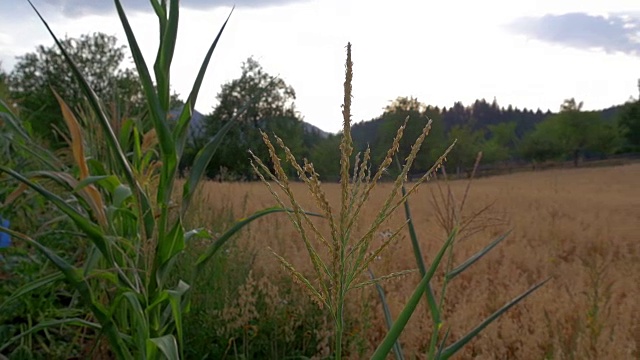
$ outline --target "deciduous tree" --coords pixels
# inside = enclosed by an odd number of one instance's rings
[[[34,52],[18,57],[18,61],[9,77],[9,87],[13,97],[21,108],[23,117],[29,121],[35,133],[48,139],[54,144],[60,140],[53,132],[53,126],[63,130],[60,108],[51,90],[55,90],[73,109],[83,104],[84,97],[76,81],[70,74],[69,66],[57,46],[46,47],[40,44]],[[130,69],[123,69],[125,57],[125,46],[118,45],[115,37],[100,33],[93,33],[74,38],[66,38],[61,41],[67,51],[100,99],[107,104],[119,105],[121,112],[138,112],[144,109],[140,83],[136,73]]]
[[[292,151],[299,153],[302,146],[303,132],[302,124],[294,105],[295,91],[281,79],[270,76],[255,59],[250,58],[242,64],[242,73],[240,77],[223,85],[221,90],[217,97],[218,103],[212,114],[208,116],[205,137],[215,133],[230,120],[239,122],[223,140],[217,156],[210,164],[209,176],[213,176],[223,168],[238,176],[249,176],[253,173],[250,167],[248,150],[253,150],[265,163],[269,163],[269,156],[261,137],[260,130],[279,136],[288,144],[293,146]]]

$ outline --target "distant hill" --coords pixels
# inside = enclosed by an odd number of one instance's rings
[[[205,129],[205,115],[204,115],[196,110],[194,110],[191,121],[189,125],[188,135],[187,139],[188,143],[194,143],[196,138],[200,136],[204,133]],[[182,111],[183,107],[178,108],[174,109],[169,112],[170,119],[175,120],[179,116]]]
[[[309,123],[303,121],[303,128],[306,133],[310,134],[314,134],[322,138],[326,138],[329,137],[330,133],[326,132],[315,126]]]
[[[191,121],[189,126],[188,135],[188,142],[193,143],[195,139],[201,136],[204,132],[206,128],[206,116],[198,111],[194,110]],[[322,138],[327,138],[330,134],[311,124],[303,121],[303,128],[306,133],[311,134],[318,136]],[[181,107],[171,110],[169,114],[171,119],[176,119],[180,114],[183,108]]]

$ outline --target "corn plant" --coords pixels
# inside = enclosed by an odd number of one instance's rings
[[[214,237],[203,228],[186,229],[183,221],[205,169],[224,136],[236,122],[233,118],[199,151],[181,192],[176,180],[179,161],[185,148],[188,128],[204,75],[216,46],[229,18],[223,24],[209,48],[181,113],[175,122],[168,122],[170,99],[170,69],[176,43],[179,15],[179,0],[150,0],[159,22],[160,42],[152,73],[143,56],[120,0],[114,0],[115,6],[126,35],[146,99],[151,130],[146,132],[139,122],[125,121],[117,133],[103,103],[96,95],[48,24],[32,4],[34,10],[53,38],[66,60],[86,99],[92,123],[87,126],[87,119],[81,119],[58,95],[58,99],[69,133],[68,139],[72,164],[68,164],[57,155],[35,145],[18,117],[6,103],[0,103],[0,114],[12,133],[16,144],[32,154],[41,168],[36,171],[23,172],[0,164],[0,174],[6,173],[18,183],[4,203],[8,206],[25,192],[37,193],[51,203],[76,230],[66,235],[83,240],[86,250],[80,263],[74,262],[39,242],[37,233],[33,236],[2,227],[0,231],[10,234],[17,241],[24,241],[39,251],[56,267],[56,271],[17,290],[0,308],[36,289],[64,278],[79,295],[89,314],[85,316],[55,319],[38,324],[0,346],[0,351],[27,334],[58,325],[77,326],[92,329],[99,340],[106,339],[112,356],[121,359],[181,358],[183,351],[183,313],[188,307],[189,282],[181,280],[170,282],[174,264],[191,239],[198,237],[211,238],[211,246],[196,260],[194,275],[236,233],[255,219],[268,214],[288,210],[281,208],[267,208],[235,223],[222,235]],[[92,153],[87,138],[88,127],[96,125],[104,148]]]
[[[418,180],[404,195],[399,194],[406,180],[408,172],[429,132],[431,123],[427,124],[415,142],[378,214],[360,237],[353,234],[361,211],[366,205],[374,189],[391,164],[399,146],[406,124],[400,127],[387,154],[374,173],[371,169],[370,149],[356,155],[352,177],[351,158],[353,151],[353,142],[351,136],[351,109],[352,76],[351,45],[348,43],[344,91],[343,120],[340,166],[341,201],[339,212],[335,212],[327,199],[312,163],[305,161],[301,166],[283,141],[276,136],[275,140],[286,156],[285,160],[296,170],[299,177],[307,186],[320,212],[329,223],[330,236],[325,236],[305,213],[293,194],[289,180],[277,151],[267,134],[263,134],[263,139],[269,150],[274,170],[266,166],[257,156],[253,156],[253,166],[256,173],[263,181],[281,206],[292,208],[289,217],[301,236],[313,266],[316,279],[311,280],[297,270],[284,258],[275,254],[281,263],[297,281],[303,284],[315,301],[330,313],[334,327],[334,355],[336,359],[341,359],[344,327],[344,304],[349,291],[407,273],[401,272],[370,280],[363,279],[370,264],[397,236],[404,226],[400,226],[378,247],[372,247],[372,240],[386,219],[440,167],[453,144],[445,152],[425,175]],[[436,257],[434,264],[424,276],[411,301],[391,328],[387,337],[374,356],[384,358],[393,346],[417,304],[413,299],[417,295],[419,299],[451,241],[450,239]],[[324,261],[322,254],[327,254],[330,260]],[[284,194],[283,198],[271,183]]]

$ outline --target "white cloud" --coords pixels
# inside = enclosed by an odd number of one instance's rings
[[[505,29],[505,25],[522,16],[540,16],[578,11],[590,14],[638,12],[640,6],[631,1],[509,1],[489,0],[485,2],[454,0],[446,2],[428,2],[416,0],[400,0],[393,2],[354,0],[292,1],[284,5],[259,8],[237,8],[215,52],[197,107],[201,112],[210,113],[221,84],[239,76],[241,62],[253,55],[269,73],[280,76],[297,90],[297,106],[306,120],[325,130],[336,131],[341,127],[342,84],[344,77],[345,45],[349,41],[353,42],[354,79],[353,121],[367,120],[379,115],[383,107],[394,97],[412,95],[431,105],[450,106],[457,100],[469,104],[477,98],[496,99],[502,105],[555,110],[568,96],[585,101],[585,108],[602,108],[621,103],[636,93],[639,59],[633,56],[567,48],[515,35]],[[228,14],[229,6],[207,10],[183,9],[172,79],[176,91],[186,97],[205,52]],[[9,23],[0,23],[0,33],[7,34],[11,50],[0,55],[6,70],[14,55],[34,50],[36,45],[52,43],[36,17],[31,13]],[[116,15],[98,16],[79,16],[71,21],[52,6],[41,11],[58,35],[77,36],[94,30],[116,35],[123,43],[125,39]],[[131,20],[148,62],[152,62],[157,46],[157,22],[149,12],[131,14]]]

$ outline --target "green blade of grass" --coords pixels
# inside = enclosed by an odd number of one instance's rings
[[[424,263],[424,257],[423,257],[413,222],[408,199],[404,203],[404,209],[411,241],[416,261],[421,277],[424,277],[426,273],[426,267]],[[440,311],[430,283],[428,283],[425,294],[430,311],[433,318],[434,328],[440,327],[441,321]],[[406,197],[406,189],[403,183],[401,191],[403,197]],[[400,171],[402,170],[397,155],[396,156],[396,162]]]
[[[199,71],[192,87],[192,89],[183,108],[176,125],[175,131],[178,153],[180,155],[182,154],[186,140],[188,132],[189,123],[191,119],[192,113],[195,108],[198,96],[205,74],[210,62],[212,55],[227,24],[233,11],[233,7],[232,9],[219,31],[203,60]]]
[[[441,359],[447,359],[453,355],[483,330],[487,326],[512,307],[524,299],[551,279],[549,278],[535,285],[523,293],[506,304],[488,317],[463,337],[453,344],[444,349],[441,355]]]
[[[380,286],[377,280],[374,284],[380,298],[387,328],[388,332],[390,330],[393,324],[393,319],[385,296],[384,289]],[[393,347],[394,353],[397,360],[403,360],[404,358],[400,342],[396,340]],[[374,280],[375,276],[373,272],[369,268],[369,274],[371,279]]]
[[[9,128],[16,132],[22,139],[26,141],[30,141],[31,139],[24,128],[21,123],[13,112],[5,102],[0,98],[0,115],[8,121],[6,121],[9,126]]]
[[[112,320],[110,313],[104,307],[100,302],[96,301],[91,290],[91,286],[85,278],[81,276],[82,271],[60,257],[49,248],[25,235],[9,230],[8,232],[13,236],[32,245],[40,252],[55,266],[63,273],[67,282],[79,293],[82,300],[90,310],[100,324],[102,330],[106,335],[113,350],[120,359],[133,359],[130,353]]]
[[[416,288],[405,306],[389,331],[372,356],[371,360],[384,360],[403,330],[418,304],[422,295],[440,263],[446,251],[452,243],[456,236],[457,232],[457,227],[451,233],[435,257],[429,269]]]
[[[30,292],[64,279],[65,277],[62,272],[55,272],[40,278],[36,280],[23,285],[19,288],[14,291],[0,306],[0,311],[4,308],[9,304],[14,301],[26,294]],[[8,232],[9,229],[0,226],[0,232]]]
[[[493,241],[483,249],[472,256],[466,261],[450,271],[450,272],[445,275],[448,282],[464,271],[485,255],[506,238],[511,232],[510,230]]]
[[[92,328],[96,330],[101,330],[101,326],[98,324],[78,318],[66,318],[68,319],[51,320],[47,321],[43,321],[32,327],[26,330],[22,331],[17,335],[7,340],[0,348],[0,353],[17,341],[26,336],[39,331],[54,327],[58,327],[64,325],[68,325]]]
[[[448,327],[438,347],[438,352],[436,353],[434,358],[437,359],[441,359],[442,352],[444,348],[444,344],[445,344],[450,334],[450,327]]]

